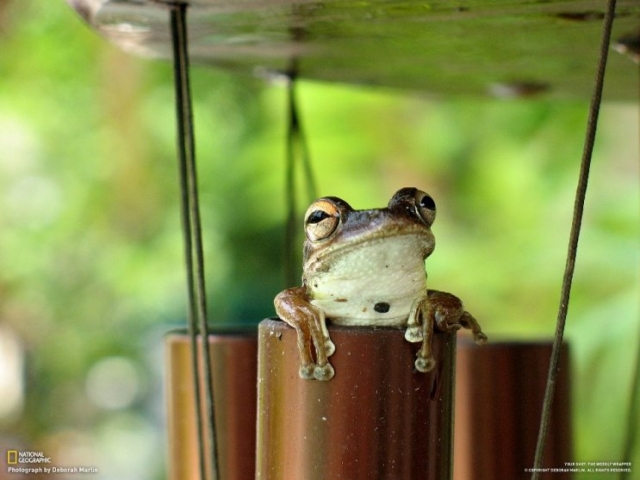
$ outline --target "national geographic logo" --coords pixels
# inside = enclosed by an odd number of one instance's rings
[[[41,451],[6,450],[6,457],[7,462],[6,472],[10,474],[33,475],[66,474],[95,474],[99,473],[99,469],[94,466],[58,466],[52,465],[52,459]]]
[[[40,451],[29,451],[7,450],[7,465],[45,464],[51,464],[51,457],[45,456],[44,452]]]

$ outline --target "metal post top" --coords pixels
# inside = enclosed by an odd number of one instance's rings
[[[563,99],[589,99],[605,3],[594,0],[484,0],[415,2],[410,0],[324,0],[184,0],[187,5],[191,60],[195,63],[215,66],[245,74],[270,77],[288,71],[295,59],[299,76],[308,79],[390,87],[435,94],[489,95],[508,97],[540,95]],[[86,22],[102,35],[129,52],[151,58],[171,58],[168,12],[169,0],[67,0]],[[605,100],[632,100],[637,98],[637,72],[631,59],[637,58],[640,41],[640,3],[635,0],[619,0],[613,35],[613,47],[628,55],[614,54],[610,59]]]

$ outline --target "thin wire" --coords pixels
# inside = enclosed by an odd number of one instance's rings
[[[296,280],[295,254],[294,246],[297,228],[296,215],[295,163],[295,136],[297,117],[295,106],[294,77],[290,76],[287,86],[288,115],[288,125],[286,147],[285,184],[285,200],[287,212],[286,216],[284,246],[284,276],[285,286],[289,287],[295,284]]]
[[[294,95],[292,102],[293,106],[293,111],[295,115],[295,123],[297,130],[299,145],[301,152],[301,158],[308,203],[310,203],[318,198],[317,189],[315,176],[312,167],[311,157],[309,151],[306,137],[297,109],[297,102]]]
[[[287,213],[286,220],[284,248],[284,258],[285,286],[292,286],[296,281],[296,254],[295,241],[298,228],[296,205],[296,160],[298,152],[302,164],[305,186],[310,202],[317,197],[315,178],[312,169],[310,156],[306,140],[306,136],[302,127],[298,107],[295,89],[296,73],[290,73],[287,86],[288,115],[287,147],[285,173],[285,189]]]
[[[199,443],[199,467],[201,480],[207,479],[206,457],[210,455],[213,480],[219,479],[217,443],[215,433],[215,414],[208,334],[207,312],[202,233],[199,202],[191,95],[190,88],[186,17],[186,3],[170,3],[170,13],[174,66],[177,124],[177,138],[181,196],[181,213],[183,228],[185,263],[187,275],[188,299],[188,321],[191,344],[196,413],[198,420],[202,414],[201,388],[199,371],[203,373],[204,379],[205,407],[206,417],[203,422],[197,420],[197,427]],[[199,349],[196,340],[199,334],[201,344]],[[207,452],[207,437],[210,450]]]
[[[606,13],[604,18],[599,57],[595,78],[595,84],[592,96],[587,123],[586,135],[574,205],[573,216],[566,262],[561,291],[561,295],[554,340],[542,409],[539,433],[536,446],[532,476],[531,480],[539,480],[542,468],[545,444],[559,367],[558,365],[568,310],[572,283],[576,259],[592,156],[601,101],[612,26],[615,13],[616,0],[608,0]]]
[[[637,427],[640,415],[639,409],[640,407],[640,336],[639,336],[637,345],[636,356],[631,388],[629,408],[627,419],[627,423],[622,462],[628,464],[629,468],[625,470],[624,467],[621,471],[619,480],[627,480],[631,478],[631,464],[633,454],[637,440]],[[638,75],[638,120],[640,123],[640,66],[639,64]],[[638,325],[638,334],[640,335],[640,325]],[[638,137],[640,141],[640,127]]]

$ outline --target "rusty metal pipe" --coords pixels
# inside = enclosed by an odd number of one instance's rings
[[[454,480],[493,480],[498,479],[521,480],[530,479],[532,474],[525,469],[533,467],[533,463],[543,398],[552,346],[552,342],[493,342],[480,347],[466,341],[459,341],[458,346],[456,393],[455,454]],[[566,464],[572,461],[572,447],[569,349],[565,343],[561,352],[560,369],[544,458],[544,467],[551,469],[571,468]],[[572,476],[570,472],[552,471],[542,474],[541,479],[558,480],[570,480]]]
[[[255,433],[257,342],[255,330],[216,331],[208,336],[211,354],[211,372],[213,381],[216,409],[216,429],[219,452],[219,472],[222,480],[253,480],[255,476]],[[169,480],[201,480],[198,465],[198,439],[196,421],[202,421],[202,415],[196,416],[190,339],[186,332],[172,332],[167,335],[165,340],[167,372],[166,382],[169,444]],[[206,458],[206,465],[211,466],[211,458]]]
[[[416,372],[414,368],[415,355],[419,346],[405,341],[404,330],[389,328],[345,327],[329,326],[330,334],[337,348],[331,360],[336,372],[335,377],[327,382],[300,379],[298,375],[299,361],[295,331],[279,320],[265,320],[259,325],[257,451],[256,478],[262,480],[383,480],[444,480],[452,478],[452,434],[455,351],[455,335],[438,333],[434,335],[433,346],[436,368],[428,374]]]

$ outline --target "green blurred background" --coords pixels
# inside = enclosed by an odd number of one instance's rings
[[[175,154],[171,66],[126,55],[91,32],[62,1],[0,0],[0,446],[44,450],[64,464],[100,465],[102,480],[164,479],[164,417],[162,395],[162,335],[172,327],[184,324],[185,296]],[[427,263],[431,287],[451,291],[462,298],[492,339],[551,337],[553,332],[588,104],[461,98],[426,98],[401,92],[302,82],[299,97],[321,195],[339,195],[357,208],[382,207],[397,188],[414,185],[433,194],[439,209],[434,229],[439,246]],[[281,265],[284,216],[285,89],[211,69],[193,68],[193,82],[211,320],[215,323],[254,323],[273,314],[272,297],[284,287]],[[640,212],[637,104],[607,104],[603,108],[567,329],[573,361],[576,461],[618,461],[621,454],[638,328]]]

